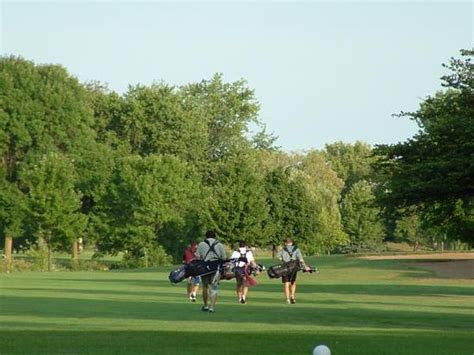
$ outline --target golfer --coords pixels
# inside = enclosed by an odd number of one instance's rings
[[[246,304],[246,297],[248,293],[248,286],[244,277],[248,276],[250,267],[257,267],[254,256],[251,250],[246,245],[245,241],[241,240],[239,242],[239,248],[233,252],[230,258],[234,263],[235,267],[234,270],[236,277],[236,293],[240,304]]]
[[[199,259],[212,263],[213,261],[217,265],[224,262],[226,258],[226,253],[223,244],[216,239],[216,233],[211,230],[206,232],[205,240],[199,243],[196,253]],[[200,310],[212,313],[215,311],[215,306],[217,299],[218,284],[220,279],[220,273],[218,269],[215,272],[201,276],[202,286],[203,307]]]
[[[280,260],[284,262],[288,262],[294,260],[298,260],[303,268],[307,271],[312,270],[305,263],[303,256],[300,250],[293,242],[292,238],[287,238],[285,242],[285,246],[281,249],[277,255]],[[295,304],[296,302],[295,296],[296,290],[296,285],[297,271],[294,271],[289,274],[282,277],[282,282],[284,285],[284,291],[287,304]]]

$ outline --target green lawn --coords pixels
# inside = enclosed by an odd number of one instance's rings
[[[474,284],[472,280],[457,280],[438,278],[429,272],[406,266],[407,261],[369,261],[340,257],[322,257],[310,262],[320,268],[321,274],[299,274],[297,305],[285,305],[280,280],[269,280],[265,274],[258,277],[260,284],[251,289],[247,305],[237,304],[233,289],[234,280],[221,282],[219,302],[215,314],[200,312],[200,304],[190,304],[185,297],[185,284],[171,285],[166,278],[171,268],[132,271],[27,273],[0,274],[0,354],[243,354],[311,354],[315,344],[327,344],[334,354],[460,354],[472,355],[474,351]],[[271,260],[259,260],[268,266],[272,264]]]

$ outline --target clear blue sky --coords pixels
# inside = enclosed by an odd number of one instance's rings
[[[278,144],[286,150],[306,150],[339,140],[350,142],[362,140],[372,144],[401,142],[418,131],[416,125],[407,119],[390,116],[402,110],[415,110],[422,99],[440,88],[439,78],[446,71],[440,66],[458,53],[459,49],[473,46],[473,2],[393,1],[363,2],[359,1],[329,2],[310,1],[300,2],[228,2],[107,2],[85,1],[81,2],[1,1],[0,53],[19,55],[39,63],[60,63],[82,81],[96,80],[108,83],[111,89],[124,93],[128,84],[149,84],[156,80],[178,85],[210,78],[215,72],[222,72],[227,82],[245,78],[261,104],[261,118],[269,130],[279,136]]]

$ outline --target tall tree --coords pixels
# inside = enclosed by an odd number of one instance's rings
[[[424,221],[431,225],[440,227],[449,238],[466,240],[472,244],[474,240],[474,114],[474,66],[471,62],[474,51],[461,51],[464,60],[454,58],[447,67],[453,72],[441,79],[447,90],[428,97],[416,112],[401,114],[416,121],[420,128],[419,132],[412,138],[403,143],[379,146],[376,150],[387,158],[379,162],[378,168],[387,175],[386,184],[382,186],[384,203],[403,209],[407,207],[418,208]]]
[[[0,240],[3,241],[8,272],[13,271],[13,257],[12,255],[13,237],[17,237],[23,234],[23,227],[25,211],[25,200],[24,195],[18,188],[17,184],[8,181],[4,176],[4,169],[0,168]]]
[[[255,158],[250,155],[240,155],[224,159],[214,164],[214,169],[211,173],[209,189],[209,197],[207,201],[207,208],[201,212],[201,225],[216,229],[222,239],[231,244],[240,239],[244,239],[250,244],[264,245],[266,241],[264,223],[268,215],[268,209],[262,175],[258,173],[258,168]]]
[[[381,212],[375,202],[375,198],[370,185],[367,181],[361,180],[353,185],[342,201],[342,220],[345,232],[349,235],[350,241],[350,247],[351,251],[357,251],[361,249],[371,249],[382,243],[384,235],[384,227],[381,216]]]
[[[167,223],[179,221],[186,216],[189,209],[198,208],[198,204],[194,197],[197,191],[196,181],[186,163],[173,156],[150,155],[146,157],[132,156],[123,158],[118,162],[104,198],[97,208],[96,227],[98,236],[96,243],[100,252],[115,254],[122,251],[128,251],[128,257],[137,260],[144,257],[144,250],[154,251],[164,244],[162,232]]]
[[[346,243],[346,236],[342,230],[340,215],[337,203],[342,186],[342,182],[331,169],[329,169],[320,153],[314,151],[302,156],[295,155],[291,158],[292,164],[274,168],[267,174],[266,179],[267,202],[270,208],[269,218],[266,224],[270,242],[275,245],[280,244],[284,237],[294,237],[303,249],[310,253],[331,251],[334,247]],[[279,158],[278,161],[286,162],[288,160]]]
[[[325,149],[325,156],[329,163],[331,169],[335,171],[340,179],[342,179],[344,183],[343,195],[349,191],[353,184],[361,180],[369,180],[373,179],[373,169],[371,165],[374,161],[373,153],[371,147],[366,143],[358,141],[353,144],[349,143],[337,142],[330,144],[326,144]]]
[[[32,62],[13,56],[0,58],[0,168],[3,172],[1,177],[4,181],[0,185],[5,186],[16,185],[18,190],[23,188],[19,178],[19,167],[23,164],[33,164],[40,155],[54,151],[68,154],[77,151],[80,147],[89,146],[95,137],[92,128],[92,112],[87,104],[87,93],[77,80],[69,75],[65,69],[57,65],[36,65]],[[13,215],[5,216],[7,210],[16,215],[17,207],[4,210],[4,219],[9,220],[17,219]],[[18,237],[11,233],[10,237]],[[12,252],[6,251],[8,256]],[[9,191],[14,191],[13,186]],[[10,241],[8,236],[5,241]]]
[[[188,102],[193,102],[195,107],[198,109],[202,118],[207,125],[208,139],[207,158],[211,161],[218,160],[227,156],[236,154],[251,147],[251,140],[247,136],[249,132],[249,127],[251,123],[259,124],[258,117],[259,105],[252,90],[248,87],[246,82],[242,80],[231,83],[225,83],[221,74],[216,74],[209,80],[204,80],[199,83],[190,84],[182,88],[183,94],[188,98]]]
[[[327,252],[332,250],[337,246],[345,244],[347,240],[347,235],[343,232],[340,213],[338,203],[340,199],[343,186],[343,182],[331,168],[327,166],[323,153],[314,150],[307,153],[301,160],[300,169],[304,172],[307,177],[306,179],[307,189],[316,206],[315,212],[315,217],[317,221],[317,228],[316,237],[313,241],[309,240],[308,244],[313,246],[312,251]]]
[[[27,223],[35,236],[46,242],[48,249],[48,272],[52,266],[52,251],[56,249],[63,250],[71,248],[75,239],[80,236],[86,225],[86,216],[80,213],[81,203],[81,195],[74,190],[76,177],[74,167],[69,159],[59,153],[49,153],[41,157],[38,163],[32,166],[25,165],[21,173],[21,179],[28,189],[27,206]]]

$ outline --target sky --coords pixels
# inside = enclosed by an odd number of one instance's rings
[[[418,131],[416,124],[408,119],[392,117],[396,112],[416,110],[423,99],[441,89],[439,77],[448,72],[441,65],[458,56],[460,48],[473,48],[473,2],[395,1],[291,1],[187,1],[114,2],[110,1],[0,1],[0,54],[21,56],[37,63],[53,63],[62,65],[82,82],[94,80],[107,83],[110,89],[123,93],[129,85],[141,84],[148,85],[158,80],[178,86],[211,78],[214,73],[222,73],[225,81],[246,80],[261,105],[260,118],[269,131],[279,137],[276,144],[286,151],[299,151],[324,148],[325,144],[337,141],[352,143],[358,140],[372,144],[390,144],[406,140]]]

